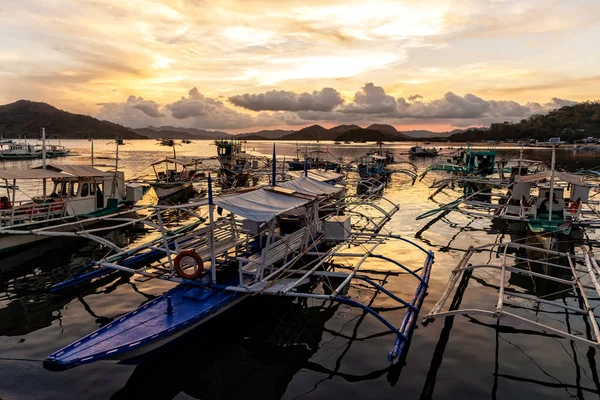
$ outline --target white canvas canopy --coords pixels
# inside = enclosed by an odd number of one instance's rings
[[[338,193],[344,189],[340,188],[322,182],[309,176],[310,177],[303,177],[305,176],[289,181],[278,184],[278,187],[281,187],[292,190],[296,192],[303,193],[316,196],[329,195],[333,194]]]
[[[583,186],[593,186],[584,182],[584,177],[581,175],[555,171],[554,174],[555,180],[563,181],[574,185]],[[552,176],[552,171],[544,171],[536,174],[521,176],[517,182],[535,182],[547,179],[550,180]]]
[[[371,158],[378,160],[386,160],[387,158],[387,157],[379,155],[370,155]]]
[[[87,165],[48,165],[46,170],[52,170],[58,172],[62,172],[64,178],[65,174],[73,177],[99,177],[112,176],[113,173],[103,171]]]
[[[308,177],[321,182],[325,182],[339,179],[339,178],[343,177],[343,174],[337,173],[332,171],[312,170],[308,170]],[[304,176],[304,171],[290,171],[290,175],[297,177],[300,177]]]
[[[26,169],[20,170],[0,170],[0,179],[9,179],[7,180],[17,179],[21,180],[26,179],[45,179],[60,178],[69,177],[70,175],[50,170],[38,169]]]
[[[305,197],[296,197],[292,194],[288,195],[275,192],[263,189],[260,189],[249,192],[216,197],[214,203],[218,206],[240,217],[250,220],[260,222],[266,222],[271,220],[278,215],[306,205],[311,201]]]

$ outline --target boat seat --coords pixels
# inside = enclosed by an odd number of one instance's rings
[[[262,278],[264,271],[267,267],[272,268],[274,264],[285,259],[292,254],[299,250],[302,246],[305,240],[306,228],[304,227],[297,231],[282,238],[268,245],[261,251],[260,256],[258,253],[246,258],[238,257],[239,263],[240,282],[243,282],[243,274],[254,275],[258,281]]]
[[[224,218],[215,222],[213,226],[213,236],[214,240],[215,256],[226,253],[231,249],[236,248],[245,243],[246,239],[238,236],[238,227],[228,218]],[[194,249],[199,256],[206,261],[211,258],[211,248],[208,234],[210,230],[210,226],[205,226],[197,230],[176,240],[176,247],[177,251],[188,249]]]

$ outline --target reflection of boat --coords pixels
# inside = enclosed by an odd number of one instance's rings
[[[420,146],[414,146],[409,149],[409,152],[410,156],[415,157],[436,157],[438,154],[438,150],[434,148],[424,148]]]
[[[303,370],[329,377],[340,377],[349,383],[373,380],[387,374],[391,385],[397,380],[402,363],[396,363],[378,371],[368,371],[359,375],[344,372],[344,359],[352,345],[360,344],[364,339],[358,336],[358,326],[365,320],[361,316],[355,324],[354,335],[346,337],[326,328],[326,323],[340,311],[337,305],[311,304],[305,300],[291,302],[287,299],[253,297],[230,313],[226,314],[206,325],[202,332],[203,341],[199,341],[196,336],[183,339],[168,350],[136,361],[138,365],[124,386],[110,398],[117,399],[135,398],[172,399],[178,392],[201,399],[237,399],[247,397],[273,400],[283,398],[290,382]],[[333,335],[339,343],[346,340],[347,344],[337,357],[335,367],[328,368],[312,358],[327,345],[323,341],[324,335]],[[192,380],[179,379],[179,373],[182,369],[196,378]],[[158,381],[150,378],[157,369],[165,372],[162,380]]]

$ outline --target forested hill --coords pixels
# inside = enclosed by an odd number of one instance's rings
[[[48,137],[71,138],[112,138],[137,139],[145,137],[123,126],[107,121],[102,121],[86,115],[76,114],[58,109],[46,103],[20,100],[16,102],[0,106],[0,132],[4,138],[24,137],[35,138],[40,138],[41,127],[45,127]]]
[[[572,106],[566,106],[552,111],[544,115],[535,115],[515,123],[507,122],[492,124],[489,129],[470,129],[464,132],[451,135],[448,139],[454,142],[463,142],[488,140],[503,141],[511,139],[516,140],[534,139],[544,141],[552,137],[560,137],[564,141],[572,141],[591,136],[600,137],[600,101],[580,103]]]

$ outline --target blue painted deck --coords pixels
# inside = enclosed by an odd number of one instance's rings
[[[51,354],[43,363],[45,368],[51,370],[65,370],[79,365],[104,359],[127,358],[126,354],[160,342],[171,336],[191,328],[237,300],[241,299],[248,294],[218,289],[194,287],[182,284],[156,299],[146,304],[58,351]],[[172,311],[168,312],[169,296],[171,300]]]

